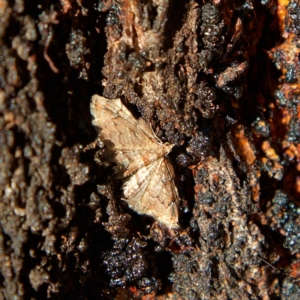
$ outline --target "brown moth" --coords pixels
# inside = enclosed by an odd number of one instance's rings
[[[170,228],[174,228],[178,227],[178,205],[179,199],[177,189],[174,183],[174,170],[166,155],[170,152],[174,145],[166,143],[164,144],[158,139],[143,119],[136,120],[130,112],[122,103],[120,99],[107,99],[98,95],[93,95],[91,103],[91,113],[94,117],[93,124],[100,129],[99,133],[101,138],[110,152],[113,153],[113,157],[108,158],[118,164],[121,168],[121,175],[125,180],[123,188],[125,199],[131,208],[140,214],[144,214],[152,216],[158,221]]]

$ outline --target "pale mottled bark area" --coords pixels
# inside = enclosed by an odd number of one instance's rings
[[[0,285],[0,299],[127,299],[275,299],[298,299],[299,293],[299,187],[299,58],[300,10],[297,1],[271,1],[104,1],[14,1],[0,0]],[[175,171],[175,182],[179,192],[179,230],[174,232],[162,227],[150,217],[137,214],[122,199],[122,181],[114,176],[114,166],[105,156],[105,146],[99,141],[96,150],[90,145],[97,137],[89,110],[91,96],[96,93],[109,98],[120,98],[136,118],[142,117],[162,141],[175,145],[169,156]]]

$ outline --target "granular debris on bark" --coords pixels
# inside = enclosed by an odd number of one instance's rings
[[[0,299],[268,299],[296,299],[300,297],[299,277],[300,163],[299,91],[300,7],[297,0],[257,1],[156,1],[90,1],[50,1],[0,0],[0,275]],[[107,98],[120,98],[136,118],[142,117],[161,140],[175,145],[169,156],[175,170],[175,180],[180,196],[179,218],[180,230],[171,230],[157,223],[150,217],[137,214],[122,199],[122,181],[114,177],[114,166],[104,158],[105,147],[92,126],[89,108],[92,94],[100,94]]]

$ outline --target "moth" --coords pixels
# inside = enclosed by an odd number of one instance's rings
[[[179,198],[177,189],[174,182],[174,169],[166,156],[170,152],[174,145],[167,143],[162,143],[155,135],[152,130],[143,119],[136,120],[131,113],[122,103],[120,99],[107,99],[98,95],[93,95],[91,102],[91,113],[94,118],[93,123],[99,130],[100,137],[109,151],[110,155],[109,160],[117,163],[121,170],[117,175],[124,179],[123,190],[126,201],[133,210],[140,214],[145,214],[151,216],[159,222],[170,228],[174,228],[178,227],[178,208]]]

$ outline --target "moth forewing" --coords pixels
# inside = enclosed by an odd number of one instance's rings
[[[143,119],[137,121],[126,107],[122,103],[120,99],[114,99],[110,100],[100,96],[94,95],[91,102],[91,113],[94,117],[93,124],[99,128],[99,133],[101,138],[106,145],[113,153],[109,152],[114,158],[108,157],[109,161],[114,161],[122,167],[121,176],[127,178],[123,186],[124,195],[130,207],[138,213],[150,215],[160,222],[171,228],[178,227],[178,193],[174,181],[174,174],[173,167],[165,156],[169,153],[174,145],[166,143],[164,144],[157,138],[152,130]]]
[[[168,168],[168,162],[166,158],[162,157],[149,165],[141,168],[126,181],[123,187],[125,197],[130,207],[139,213],[149,215],[155,218],[155,219],[169,227],[174,228],[178,227],[177,197],[177,190],[174,190],[173,179],[170,175]],[[174,214],[174,204],[176,208]]]

